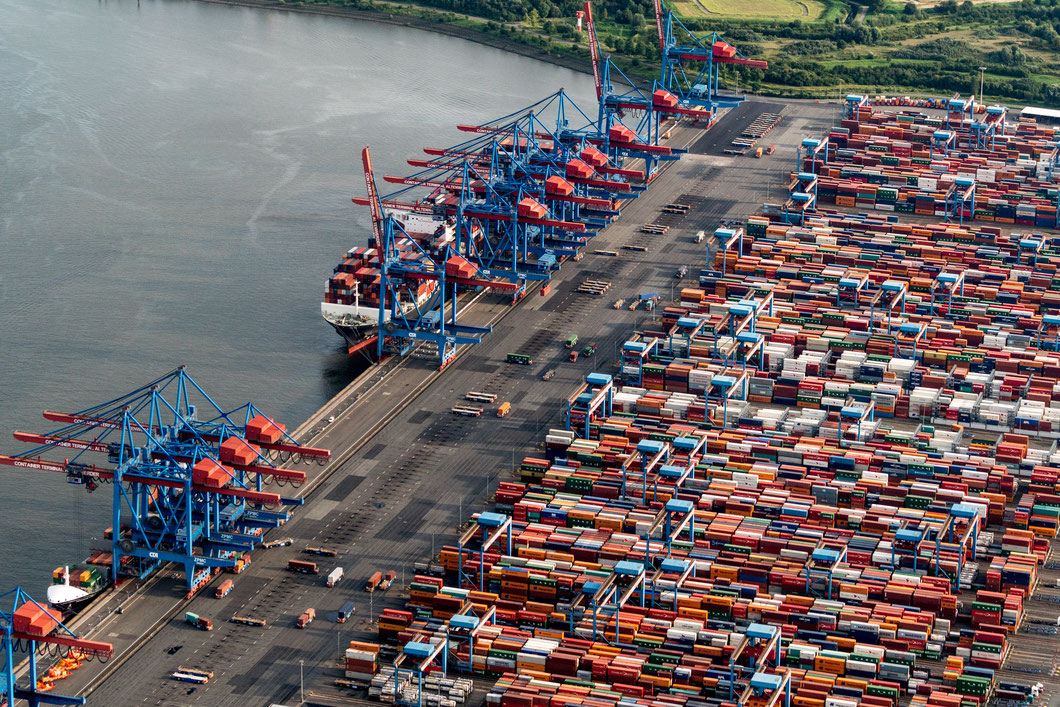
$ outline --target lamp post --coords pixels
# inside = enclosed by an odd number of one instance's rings
[[[980,76],[980,102],[985,105],[985,100],[983,96],[984,86],[984,73],[987,67],[983,66],[979,66]]]
[[[299,662],[300,666],[300,702],[304,704],[304,660],[300,658]]]

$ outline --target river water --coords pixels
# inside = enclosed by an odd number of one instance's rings
[[[9,436],[13,430],[46,431],[59,426],[40,417],[41,409],[76,411],[115,397],[182,364],[227,409],[251,401],[294,428],[351,378],[351,368],[338,337],[318,316],[325,280],[345,249],[366,242],[370,226],[365,209],[351,205],[350,196],[364,194],[359,149],[370,143],[377,172],[410,173],[404,161],[425,146],[451,145],[468,137],[453,126],[496,118],[564,87],[583,105],[591,105],[592,77],[472,43],[417,30],[352,20],[171,0],[0,0],[0,304],[0,454],[26,450]],[[89,495],[57,474],[0,467],[0,593],[19,583],[41,600],[54,566],[84,558],[110,524],[110,486]]]

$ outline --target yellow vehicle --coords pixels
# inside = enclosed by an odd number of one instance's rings
[[[497,412],[497,417],[503,417],[510,413],[511,407],[511,403],[506,401],[499,406]]]

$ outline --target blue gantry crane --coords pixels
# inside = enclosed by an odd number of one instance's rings
[[[529,282],[548,280],[554,268],[565,259],[576,255],[599,230],[619,215],[621,202],[637,196],[645,187],[630,181],[646,179],[644,171],[619,164],[628,155],[615,156],[606,133],[561,90],[523,110],[484,124],[457,126],[475,137],[448,149],[427,149],[430,159],[409,159],[409,163],[421,170],[409,176],[383,176],[385,182],[401,186],[400,191],[380,197],[367,148],[363,155],[368,196],[353,202],[370,206],[380,279],[378,354],[408,352],[419,342],[428,341],[437,346],[439,368],[451,362],[458,344],[477,343],[490,328],[465,326],[458,320],[457,293],[462,289],[490,288],[510,293],[513,302],[525,294]],[[427,190],[427,197],[415,197],[412,190]],[[665,154],[678,155],[664,146]]]
[[[598,105],[597,129],[600,133],[596,141],[605,146],[609,153],[616,157],[637,157],[644,160],[646,177],[650,179],[656,172],[660,162],[676,160],[685,151],[660,144],[664,136],[663,123],[669,116],[686,116],[698,121],[703,120],[708,127],[716,115],[711,111],[682,100],[657,81],[650,87],[641,87],[622,72],[609,57],[603,57],[595,28],[590,1],[586,0],[584,9]],[[633,127],[622,121],[629,113]]]
[[[65,425],[47,434],[16,432],[15,439],[39,445],[19,455],[0,457],[0,464],[63,473],[70,483],[84,485],[90,492],[104,482],[112,485],[111,580],[132,576],[144,578],[167,561],[183,565],[189,595],[205,584],[216,570],[235,567],[241,554],[255,548],[265,528],[283,525],[289,517],[283,506],[299,505],[302,499],[282,497],[277,491],[287,484],[300,485],[307,479],[304,471],[277,466],[289,460],[327,462],[329,451],[300,445],[281,426],[250,403],[232,410],[222,410],[182,367],[120,397],[75,413],[44,412],[44,418]],[[60,461],[47,460],[41,455],[74,449],[77,453]],[[106,455],[107,466],[100,466],[89,458],[95,454]]]
[[[26,700],[30,707],[37,707],[42,704],[67,705],[83,705],[86,701],[84,697],[65,696],[53,692],[54,680],[84,660],[108,660],[113,652],[112,644],[81,639],[62,623],[56,611],[38,603],[19,587],[0,595],[0,657],[3,661],[0,682],[0,706],[6,707],[16,700]],[[25,656],[27,663],[26,686],[17,685],[15,653]],[[39,669],[38,658],[47,656],[60,659],[60,663],[52,674]]]
[[[659,86],[677,100],[680,105],[706,107],[715,117],[719,108],[737,105],[745,99],[740,96],[721,96],[720,91],[720,72],[722,64],[728,64],[764,70],[769,67],[766,61],[750,59],[745,57],[719,34],[715,32],[705,39],[690,31],[672,11],[664,8],[663,0],[655,0],[656,25],[661,57],[661,69]]]

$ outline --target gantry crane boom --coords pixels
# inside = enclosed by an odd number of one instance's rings
[[[74,414],[49,411],[44,411],[43,415],[47,420],[68,424],[86,424],[93,427],[107,428],[116,430],[121,429],[122,423],[107,419]],[[330,457],[330,450],[319,448],[307,447],[295,444],[262,442],[254,443],[267,450],[303,454],[301,455],[326,459]],[[220,436],[213,433],[199,433],[204,441],[215,442],[220,440]],[[161,431],[156,428],[153,432],[157,433]]]
[[[50,445],[56,447],[93,451],[104,453],[109,453],[109,446],[95,441],[82,440],[58,435],[46,435],[16,431],[12,434],[16,440],[37,445]]]
[[[73,473],[81,477],[104,480],[113,480],[117,471],[92,465],[61,463],[44,460],[6,455],[0,455],[0,465],[68,474]],[[243,499],[266,506],[275,507],[282,505],[282,498],[277,494],[236,487],[217,487],[191,483],[191,491],[214,494]],[[124,482],[178,489],[186,488],[185,482],[174,479],[167,479],[126,472],[121,475]]]
[[[603,99],[604,91],[600,66],[599,52],[591,8],[591,2],[586,0],[584,7],[592,67],[597,98],[598,102]]]
[[[654,0],[654,5],[655,11],[657,32],[660,52],[665,54],[666,48],[666,42],[664,24],[662,4],[661,0]]]
[[[407,203],[385,201],[381,201],[382,208],[387,209],[387,208],[424,214],[433,214],[436,207],[427,204]],[[353,204],[365,206],[371,205],[371,201],[364,197],[354,197],[352,200]]]
[[[362,153],[362,161],[371,216],[375,247],[380,250],[383,242],[382,219],[382,211],[380,206],[373,172],[369,146],[364,146]],[[382,265],[382,256],[380,251],[378,265]]]
[[[111,451],[109,446],[92,441],[83,440],[55,435],[46,435],[16,431],[13,436],[16,440],[33,444],[84,450],[106,453]],[[286,479],[296,483],[304,483],[306,476],[305,472],[296,470],[253,464],[243,464],[232,462],[225,462],[230,466],[243,471],[261,474]],[[178,462],[190,462],[194,459],[189,456],[155,453],[151,455],[156,459],[170,458]]]

